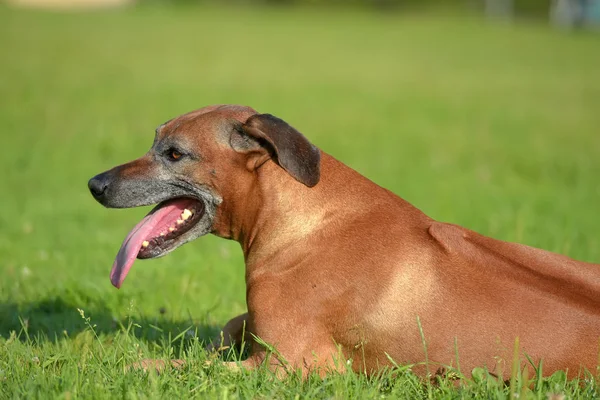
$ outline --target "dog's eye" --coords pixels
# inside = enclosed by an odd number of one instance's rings
[[[169,149],[167,153],[168,157],[173,161],[175,161],[179,160],[182,156],[183,154],[177,150],[175,149]]]

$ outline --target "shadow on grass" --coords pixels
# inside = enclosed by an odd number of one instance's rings
[[[27,303],[18,305],[13,303],[0,304],[0,336],[7,338],[14,331],[20,340],[33,340],[37,342],[52,341],[66,337],[73,337],[89,328],[84,318],[80,313],[77,306],[55,296],[38,302]],[[191,332],[183,338],[196,336],[202,341],[206,343],[217,336],[220,327],[191,320],[183,321],[173,321],[166,315],[161,315],[157,317],[136,316],[120,320],[115,318],[109,309],[96,303],[93,307],[85,307],[85,317],[93,327],[96,334],[109,334],[125,329],[132,324],[136,324],[129,332],[142,341],[157,343],[180,336],[184,332]]]

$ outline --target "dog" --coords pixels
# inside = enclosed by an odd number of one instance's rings
[[[279,118],[242,106],[215,104],[183,115],[158,126],[152,148],[143,157],[95,176],[87,183],[94,198],[104,206],[117,209],[158,204],[126,237],[118,253],[110,275],[111,283],[119,289],[135,259],[162,257],[178,247],[208,233],[239,242],[245,257],[247,312],[229,321],[221,334],[226,346],[241,342],[244,331],[252,346],[247,360],[226,366],[253,369],[265,362],[273,370],[285,373],[301,370],[303,375],[351,370],[372,374],[393,363],[413,365],[418,374],[425,375],[442,367],[470,371],[475,367],[484,367],[497,376],[509,377],[516,344],[522,366],[527,358],[537,365],[542,359],[544,374],[566,369],[571,374],[598,368],[600,349],[600,265],[582,262],[543,250],[489,238],[459,226],[435,221],[392,192],[384,189],[311,144],[298,130]]]

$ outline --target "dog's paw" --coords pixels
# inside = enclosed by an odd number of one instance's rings
[[[156,373],[160,373],[164,371],[169,365],[173,368],[178,369],[182,368],[185,364],[184,360],[177,359],[166,362],[160,359],[145,359],[141,361],[130,365],[125,368],[126,372],[138,370],[142,370],[146,372],[155,371]]]

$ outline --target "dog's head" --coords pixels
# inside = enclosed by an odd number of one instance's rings
[[[155,208],[127,235],[116,258],[111,274],[111,281],[116,287],[120,287],[135,259],[159,257],[190,241],[213,231],[221,208],[245,191],[256,176],[256,169],[271,159],[299,183],[311,187],[318,183],[320,176],[320,152],[299,132],[283,121],[269,114],[259,114],[249,107],[235,106],[209,106],[173,119],[158,127],[152,147],[143,157],[100,174],[90,180],[88,186],[95,199],[106,207],[125,208],[157,204]]]

